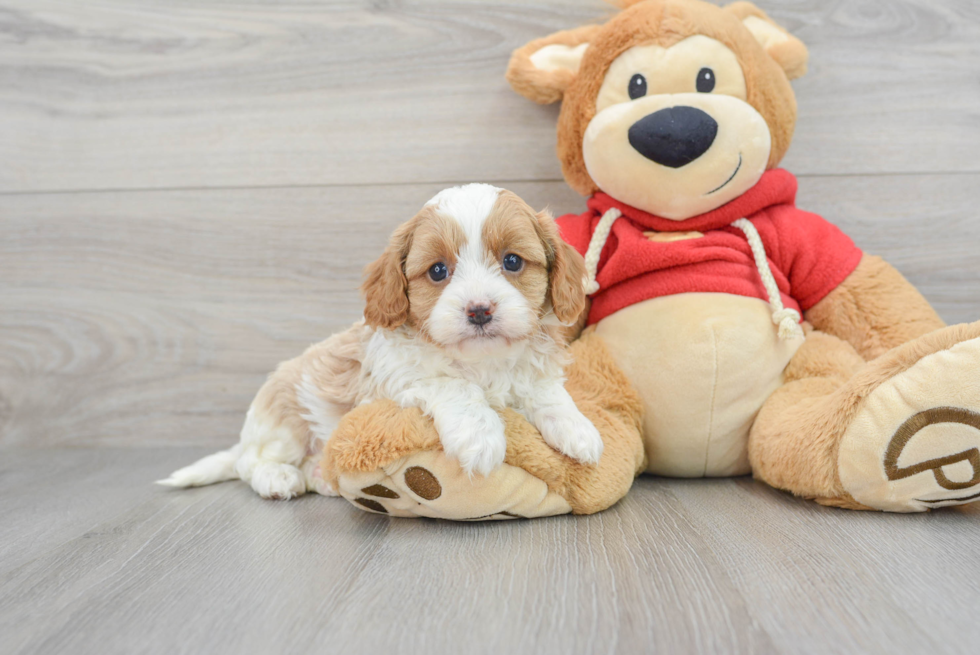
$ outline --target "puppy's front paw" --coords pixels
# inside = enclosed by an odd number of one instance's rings
[[[556,409],[543,412],[538,418],[537,427],[548,444],[566,456],[587,464],[596,464],[600,459],[604,446],[601,436],[593,424],[577,410],[571,411]]]
[[[506,440],[503,423],[495,411],[487,407],[445,417],[439,423],[440,439],[446,454],[458,460],[464,471],[469,475],[475,473],[486,475],[502,464],[506,453]]]

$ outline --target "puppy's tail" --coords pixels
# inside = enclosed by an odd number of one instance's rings
[[[180,488],[203,486],[219,482],[236,479],[240,477],[236,471],[236,463],[241,453],[241,444],[237,444],[232,448],[209,455],[188,466],[173,472],[168,478],[156,481],[158,485]]]

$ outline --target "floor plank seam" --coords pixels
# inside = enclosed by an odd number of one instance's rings
[[[24,191],[0,191],[0,197],[16,197],[103,194],[172,193],[225,192],[230,191],[296,190],[375,188],[390,188],[420,186],[451,186],[479,182],[497,185],[562,183],[566,181],[562,178],[492,179],[483,178],[478,180],[467,179],[426,181],[303,184],[261,185],[237,185],[154,187],[28,190]],[[794,174],[798,180],[811,179],[912,177],[970,176],[980,174],[980,169],[974,170],[940,171],[919,171],[905,172],[897,171],[846,173],[810,173]]]

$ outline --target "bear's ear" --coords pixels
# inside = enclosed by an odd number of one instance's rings
[[[806,46],[797,38],[776,23],[751,2],[739,1],[724,7],[737,16],[769,55],[780,65],[790,80],[802,77],[807,71],[808,52]]]
[[[548,104],[560,101],[565,91],[575,78],[578,72],[579,66],[591,39],[602,26],[590,25],[570,30],[558,32],[549,36],[535,40],[514,51],[511,57],[506,76],[509,83],[516,92],[531,100],[540,104]]]

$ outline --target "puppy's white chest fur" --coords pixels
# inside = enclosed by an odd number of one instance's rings
[[[546,442],[567,455],[585,462],[596,463],[602,450],[602,441],[594,426],[579,411],[563,386],[564,352],[545,329],[530,338],[515,342],[479,340],[475,345],[446,348],[432,344],[408,328],[400,327],[392,330],[378,329],[366,341],[362,363],[362,388],[365,392],[359,403],[387,397],[405,407],[417,407],[432,418],[445,452],[458,459],[465,471],[485,474],[503,462],[507,446],[503,422],[497,410],[507,407],[520,411],[540,431]]]
[[[524,412],[525,402],[544,381],[562,384],[564,359],[562,350],[552,337],[542,333],[534,338],[508,344],[497,344],[489,349],[462,351],[458,349],[447,350],[426,341],[408,328],[401,327],[394,330],[376,330],[365,345],[362,373],[364,380],[365,397],[359,402],[370,402],[379,398],[390,398],[404,407],[420,405],[420,392],[437,380],[452,387],[452,380],[477,386],[483,392],[484,402],[497,409],[508,407]]]

